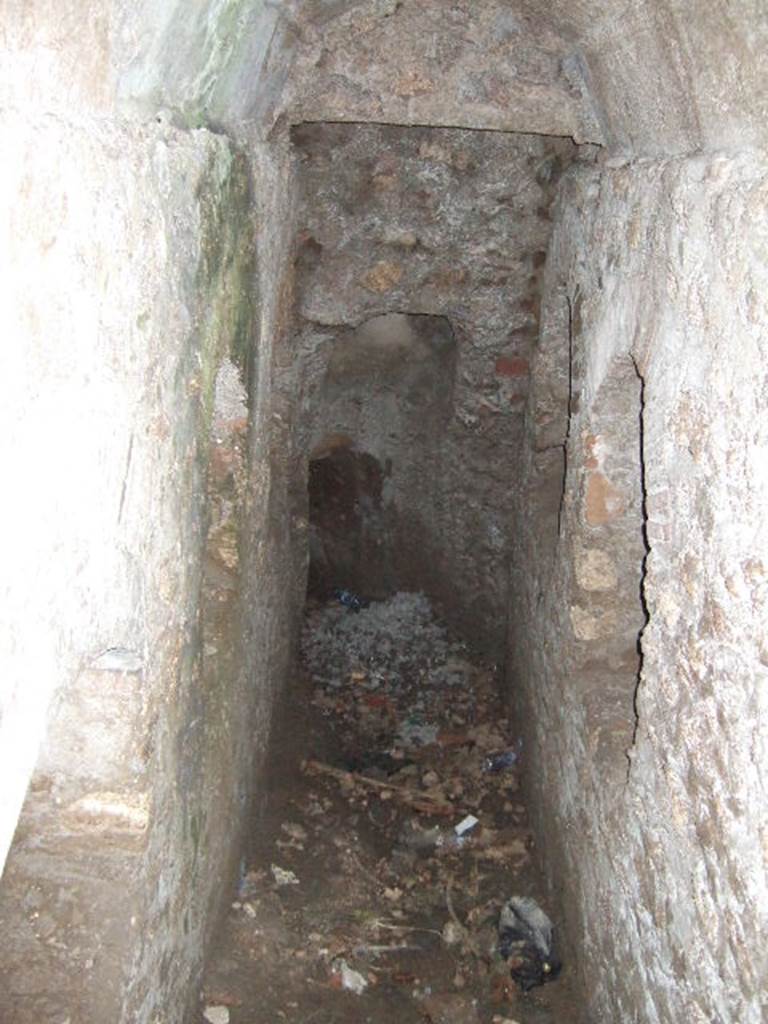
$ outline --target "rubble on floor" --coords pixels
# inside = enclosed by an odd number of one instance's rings
[[[499,703],[495,667],[479,665],[435,620],[425,597],[399,593],[389,600],[354,609],[337,602],[308,611],[302,645],[308,684],[307,701],[284,738],[295,746],[299,771],[283,779],[259,830],[201,992],[201,1013],[212,1006],[229,1008],[232,1023],[339,1024],[396,1020],[442,1024],[577,1024],[566,968],[558,981],[559,964],[532,860],[533,841],[518,791],[523,752]]]

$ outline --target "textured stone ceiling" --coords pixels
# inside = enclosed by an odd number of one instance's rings
[[[456,0],[450,4],[412,0],[382,0],[335,6],[333,17],[311,5],[301,14],[307,19],[286,104],[292,120],[322,120],[453,126],[516,131],[573,137],[578,142],[603,142],[602,134],[592,112],[579,58],[549,26],[502,0]]]
[[[486,128],[563,135],[635,152],[665,153],[768,143],[768,11],[763,0],[632,0],[432,0],[144,0],[138,5],[115,0],[112,37],[119,95],[127,112],[144,117],[165,106],[188,124],[210,124],[263,135],[278,120],[351,120]]]
[[[706,0],[496,0],[297,0],[296,18],[308,26],[298,54],[292,107],[308,116],[495,128],[569,135],[577,141],[601,142],[614,148],[658,152],[766,144],[768,116],[768,8],[763,0]]]

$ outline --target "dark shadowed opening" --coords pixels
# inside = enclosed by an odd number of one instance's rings
[[[324,599],[337,587],[350,589],[368,596],[384,596],[392,587],[387,557],[387,523],[382,504],[382,489],[385,472],[374,456],[343,445],[310,460],[309,469],[310,554],[308,585],[308,595]]]

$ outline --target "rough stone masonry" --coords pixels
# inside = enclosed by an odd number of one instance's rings
[[[628,7],[617,0],[285,0],[65,0],[32,4],[9,0],[4,4],[0,79],[2,244],[4,505],[0,717],[0,844],[7,861],[0,898],[3,1006],[15,1021],[99,1020],[177,1024],[191,1004],[207,942],[237,865],[244,808],[260,800],[259,770],[276,702],[289,683],[310,549],[308,467],[331,436],[343,435],[381,466],[386,514],[380,540],[410,587],[429,589],[472,640],[505,662],[509,698],[525,725],[529,780],[551,883],[581,965],[582,985],[595,1021],[758,1023],[765,1017],[768,831],[766,788],[766,333],[768,21],[763,0],[639,0]],[[372,318],[398,316],[408,328],[369,386],[353,354]],[[217,401],[217,379],[235,386],[237,416]],[[449,335],[413,330],[412,316],[450,324]]]

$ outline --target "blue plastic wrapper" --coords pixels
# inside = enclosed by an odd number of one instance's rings
[[[503,771],[508,768],[510,768],[517,763],[519,756],[517,751],[506,751],[502,754],[493,754],[486,758],[482,763],[482,771]]]

